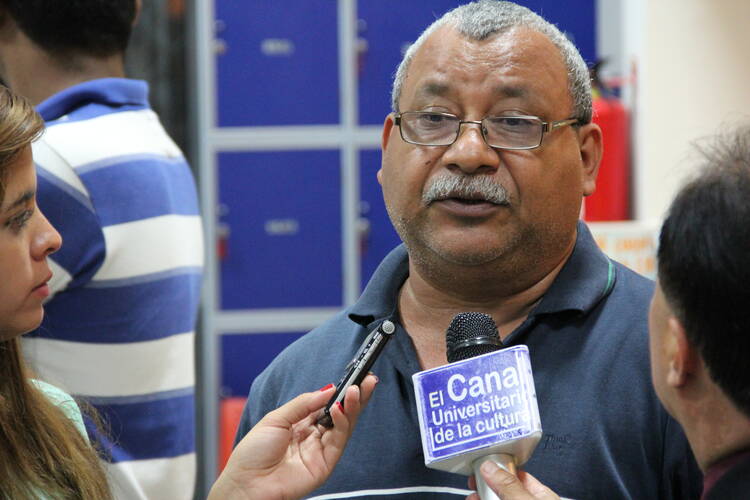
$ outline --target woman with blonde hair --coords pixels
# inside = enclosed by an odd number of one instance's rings
[[[44,123],[30,103],[0,86],[0,493],[5,499],[44,498],[108,499],[110,495],[104,473],[97,455],[88,442],[79,409],[72,398],[58,389],[31,378],[21,355],[19,336],[37,327],[43,316],[42,302],[50,293],[46,283],[52,276],[46,258],[61,246],[61,237],[35,205],[36,178],[30,145],[43,131]]]

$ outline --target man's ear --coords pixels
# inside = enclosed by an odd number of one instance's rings
[[[386,153],[385,153],[389,143],[391,133],[393,128],[395,124],[394,118],[394,114],[390,112],[386,117],[384,121],[381,139],[381,156],[384,157]],[[379,183],[382,187],[382,166],[377,172],[376,176]]]
[[[580,127],[578,133],[579,146],[582,164],[582,170],[583,192],[584,196],[589,196],[595,192],[597,177],[603,151],[602,133],[600,127],[593,122]]]
[[[688,338],[684,327],[676,317],[673,316],[668,319],[668,359],[669,365],[667,373],[667,382],[670,386],[678,388],[683,386],[687,383],[689,376],[695,373],[700,363],[700,355],[696,347],[691,344]]]
[[[394,117],[394,113],[389,113],[386,117],[384,121],[381,139],[381,147],[384,152],[387,148],[390,137],[391,132],[395,124]]]

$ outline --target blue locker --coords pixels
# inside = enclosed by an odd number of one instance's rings
[[[304,334],[299,332],[291,333],[249,334],[240,334],[222,335],[221,340],[221,345],[223,361],[221,371],[221,383],[222,397],[246,397],[253,381],[283,349]]]
[[[395,0],[358,0],[359,32],[359,111],[360,123],[370,125],[382,124],[385,116],[391,111],[390,96],[394,74],[405,50],[430,23],[452,8],[468,2],[464,0],[433,0],[426,2]],[[596,0],[516,0],[519,4],[524,5],[554,23],[574,41],[587,62],[592,63],[596,58],[595,35],[596,15],[595,8]]]
[[[218,126],[300,125],[305,124],[335,124],[339,122],[339,88],[336,2],[331,0],[267,0],[247,2],[232,0],[216,0],[216,9]]]
[[[329,307],[342,305],[342,261],[340,156],[338,150],[308,151],[222,153],[218,155],[219,170],[220,224],[224,229],[226,254],[221,260],[221,308],[226,309],[247,309],[285,307]]]
[[[385,256],[394,248],[402,242],[393,227],[389,218],[384,204],[381,187],[376,178],[376,174],[381,164],[381,150],[362,150],[360,154],[360,193],[361,197],[360,208],[361,243],[360,247],[361,255],[361,266],[362,288],[363,290],[375,270]]]

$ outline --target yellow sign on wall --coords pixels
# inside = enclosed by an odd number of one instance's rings
[[[651,279],[656,279],[656,253],[658,242],[658,225],[653,223],[633,221],[631,222],[606,222],[588,223],[595,240],[604,253],[616,261]]]

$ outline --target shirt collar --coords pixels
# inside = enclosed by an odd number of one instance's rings
[[[573,252],[555,280],[532,315],[550,314],[570,310],[574,310],[584,314],[592,309],[612,291],[616,278],[616,268],[610,260],[598,247],[585,223],[579,220],[577,228],[577,238]],[[378,267],[359,300],[350,308],[349,317],[355,322],[368,327],[374,321],[396,316],[398,291],[408,276],[408,255],[406,247],[402,244],[389,253]]]
[[[360,298],[350,309],[349,317],[353,321],[367,327],[374,321],[396,316],[399,291],[408,276],[409,270],[408,254],[405,245],[401,244],[389,253],[377,268]]]
[[[37,106],[37,110],[46,122],[55,120],[88,103],[93,102],[115,106],[132,105],[148,106],[148,84],[144,81],[121,78],[102,78],[88,81],[69,87],[45,100]]]
[[[579,220],[577,228],[577,238],[573,252],[535,310],[532,315],[548,314],[571,310],[586,314],[611,292],[616,280],[616,268],[612,262],[599,248],[585,223]]]

